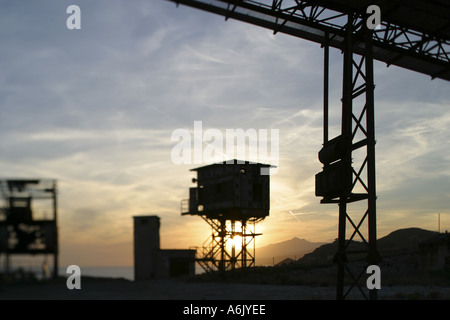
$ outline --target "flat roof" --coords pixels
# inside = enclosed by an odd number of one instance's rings
[[[248,161],[234,159],[230,159],[230,160],[223,161],[214,163],[209,165],[207,165],[200,167],[195,168],[190,170],[191,171],[197,171],[200,169],[216,166],[223,165],[253,165],[261,167],[274,167],[273,165],[260,163]]]

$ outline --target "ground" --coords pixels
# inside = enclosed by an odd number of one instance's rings
[[[335,300],[335,286],[280,285],[240,283],[204,282],[181,280],[155,280],[139,282],[135,282],[123,279],[95,278],[81,278],[81,290],[68,290],[64,278],[45,282],[23,283],[3,283],[0,289],[0,299],[7,300],[95,300],[235,300]],[[380,300],[443,299],[450,299],[450,287],[411,285],[400,285],[396,286],[382,286],[377,295]],[[356,290],[352,290],[349,299],[361,299],[362,295]]]

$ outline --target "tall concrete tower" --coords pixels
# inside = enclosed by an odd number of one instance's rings
[[[160,236],[159,232],[160,228],[160,218],[156,216],[134,216],[134,270],[135,280],[142,280],[153,279],[157,277],[158,269],[158,256],[160,249]]]

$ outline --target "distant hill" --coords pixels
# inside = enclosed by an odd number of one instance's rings
[[[386,236],[377,240],[377,245],[380,252],[385,256],[407,252],[414,252],[418,250],[419,243],[426,241],[438,235],[438,232],[426,230],[418,228],[407,228],[405,229],[400,229],[392,232]]]
[[[377,239],[377,244],[378,250],[382,258],[400,254],[417,252],[419,243],[426,241],[438,235],[437,232],[416,228],[407,228],[394,231],[384,237]],[[338,249],[338,243],[336,239],[333,243],[325,244],[317,248],[312,252],[307,254],[302,258],[298,260],[298,264],[305,265],[317,266],[320,265],[329,265],[333,263],[333,259]],[[354,249],[365,246],[360,242],[354,242],[350,245]]]
[[[269,266],[276,265],[282,262],[290,261],[289,259],[296,260],[299,264],[304,265],[316,266],[323,265],[331,265],[338,248],[338,244],[337,240],[331,243],[326,243],[310,242],[304,239],[294,238],[289,240],[259,248],[256,249],[256,266]],[[377,239],[377,244],[380,255],[384,258],[389,256],[407,253],[416,252],[420,243],[436,236],[437,232],[416,228],[406,228],[394,231],[384,237]],[[365,249],[365,245],[358,241],[353,241],[349,246],[352,250]],[[355,256],[356,260],[362,258],[362,256]]]
[[[256,248],[256,265],[263,266],[271,266],[275,263],[276,264],[288,258],[295,260],[298,260],[306,254],[311,252],[318,247],[325,243],[312,242],[294,237],[292,239],[278,243],[268,245],[260,248]]]

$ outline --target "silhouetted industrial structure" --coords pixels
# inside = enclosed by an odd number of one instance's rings
[[[255,225],[269,215],[270,204],[269,175],[261,174],[261,170],[269,170],[270,165],[237,160],[230,160],[190,170],[197,172],[197,178],[192,179],[198,186],[190,188],[189,199],[182,200],[181,207],[181,215],[197,215],[203,218],[212,228],[212,235],[201,249],[200,257],[196,259],[205,271],[217,270],[221,271],[254,266],[255,262],[255,237],[261,234],[255,233]],[[253,250],[248,249],[253,243]],[[235,239],[242,240],[237,244]]]
[[[10,271],[10,257],[13,255],[35,255],[39,254],[45,256],[44,261],[47,255],[53,255],[53,277],[57,278],[58,272],[58,240],[57,217],[57,189],[55,180],[43,179],[11,179],[9,180],[0,180],[0,193],[2,201],[0,215],[0,253],[5,256],[5,263],[4,270],[7,275]]]
[[[430,239],[419,244],[419,267],[422,271],[439,270],[450,270],[450,234],[447,232],[443,233],[440,233],[436,236]]]
[[[163,279],[186,275],[195,275],[195,258],[196,250],[173,249],[165,250],[160,249],[160,218],[156,216],[134,216],[134,279],[137,280]]]
[[[374,59],[441,79],[450,80],[450,7],[447,0],[398,0],[394,1],[380,0],[167,0],[224,16],[226,20],[230,18],[246,22],[286,34],[320,43],[324,50],[324,143],[318,159],[323,163],[323,171],[316,176],[316,195],[322,198],[321,203],[334,203],[339,205],[338,232],[339,247],[335,260],[338,266],[337,299],[344,299],[352,289],[358,288],[364,298],[377,299],[377,290],[369,290],[368,297],[360,284],[367,266],[355,274],[347,265],[347,256],[361,251],[354,252],[349,246],[355,236],[359,237],[365,245],[368,265],[378,264],[379,260],[376,239],[375,127],[373,63]],[[343,82],[341,135],[330,140],[328,136],[328,93],[329,71],[329,47],[338,48],[343,54]],[[375,28],[368,28],[368,21],[373,11],[368,9],[375,4],[380,10],[380,24]],[[352,283],[346,290],[343,283],[345,275]],[[351,237],[346,239],[347,227],[351,228]],[[365,222],[367,226],[367,233],[361,228]],[[365,208],[360,208],[365,201]]]

